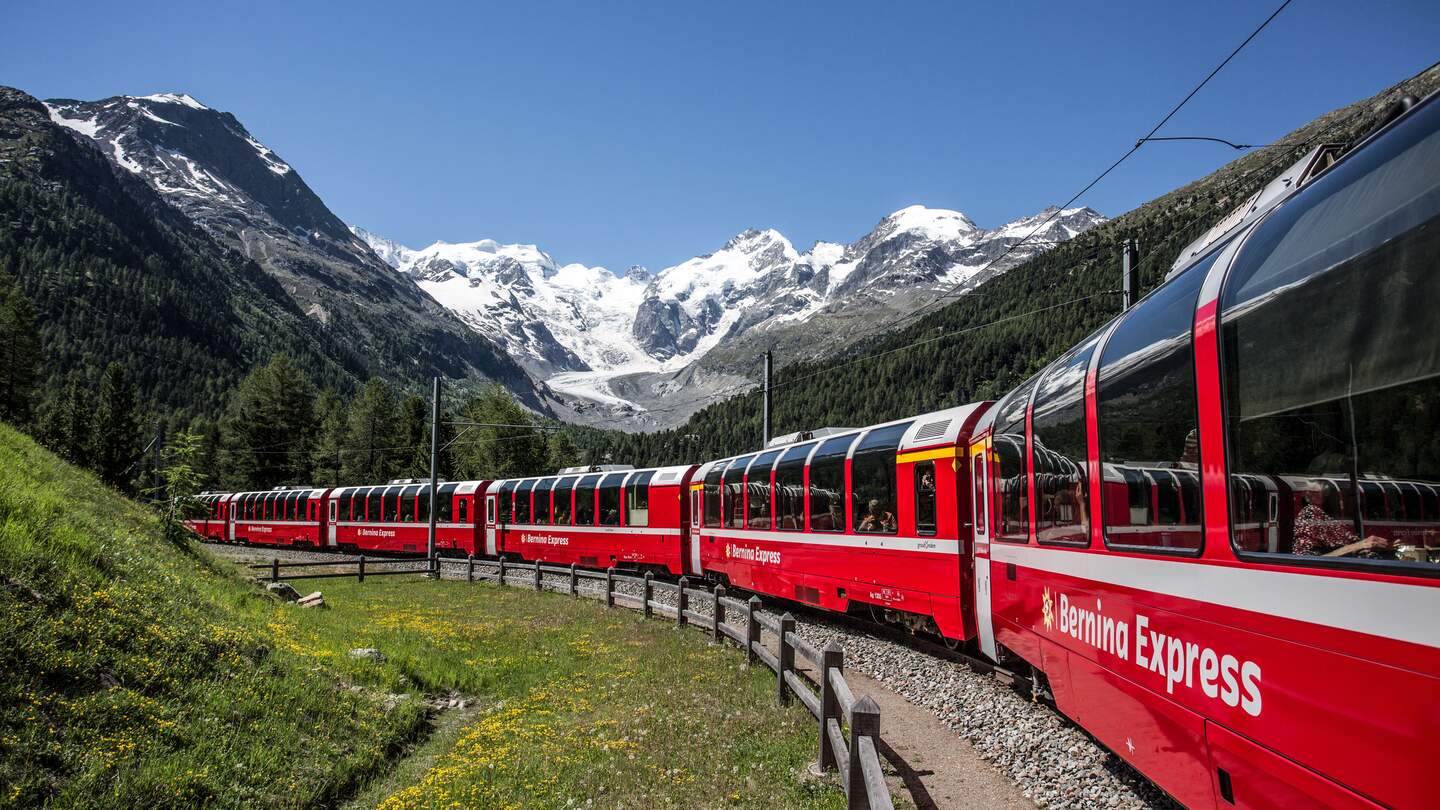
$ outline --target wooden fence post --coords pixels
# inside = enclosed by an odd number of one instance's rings
[[[785,678],[786,673],[794,670],[794,648],[788,637],[795,629],[796,621],[791,613],[787,612],[780,618],[778,655],[779,667],[777,673],[777,701],[783,705],[789,705],[792,700]]]
[[[747,665],[753,665],[758,657],[754,646],[760,641],[761,633],[761,627],[755,614],[761,603],[758,597],[753,596],[748,600],[746,609],[747,619],[746,647],[747,655]]]
[[[836,694],[831,682],[832,670],[838,673],[843,672],[843,649],[833,638],[823,649],[820,670],[821,711],[819,720],[820,736],[818,763],[821,770],[837,768],[838,764],[827,730],[827,721],[832,718],[836,719],[837,723],[843,725],[842,714]]]
[[[575,563],[570,564],[569,585],[569,592],[572,597],[578,596],[578,583],[577,568]]]
[[[473,554],[467,555],[467,582],[472,583],[474,582],[474,558]]]
[[[440,572],[441,568],[440,563],[440,559],[438,554],[430,557],[429,563],[430,573],[434,579],[441,579]]]
[[[714,626],[713,643],[722,644],[725,637],[722,628],[725,618],[725,606],[722,600],[725,595],[725,588],[718,584],[713,591],[713,609],[712,614],[715,622]]]
[[[859,742],[862,737],[870,737],[874,743],[880,739],[880,721],[879,708],[870,696],[866,695],[858,700],[852,709],[851,735],[849,742],[849,775],[848,808],[868,808],[869,804],[864,775],[860,760],[860,749]]]
[[[499,561],[499,573],[497,582],[500,586],[504,586],[506,583],[505,579],[506,569],[506,561],[504,556],[500,556]]]
[[[653,591],[653,573],[648,571],[644,575],[642,587],[642,613],[645,619],[652,618],[652,611],[651,602]]]
[[[614,608],[614,567],[608,567],[606,571],[605,602],[607,608]]]
[[[357,582],[363,582],[365,577],[365,555],[360,555],[358,563],[357,576]]]
[[[272,558],[271,569],[271,582],[279,582],[279,558]]]
[[[680,576],[678,583],[677,616],[677,629],[683,629],[686,627],[688,620],[685,614],[689,604],[689,595],[687,590],[688,580],[686,576]]]
[[[534,564],[534,589],[537,593],[542,590],[542,580],[541,561],[536,560]]]

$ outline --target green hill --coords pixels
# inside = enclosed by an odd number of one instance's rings
[[[823,426],[863,426],[972,401],[999,397],[1119,312],[1120,243],[1138,238],[1142,249],[1140,271],[1142,292],[1159,284],[1181,250],[1318,143],[1345,142],[1368,130],[1392,102],[1407,94],[1420,98],[1440,86],[1440,66],[1433,67],[1372,97],[1319,117],[1268,147],[1249,152],[1211,174],[1103,224],[982,285],[978,290],[823,362],[786,365],[780,356],[772,418],[774,435]],[[752,392],[706,407],[677,430],[631,435],[581,431],[579,435],[594,457],[638,464],[677,463],[744,452],[760,446],[761,400]]]
[[[424,720],[423,704],[413,699],[387,703],[383,694],[338,690],[339,678],[314,662],[288,653],[267,623],[278,608],[274,602],[194,546],[166,544],[152,514],[56,458],[7,426],[0,425],[0,694],[0,804],[111,807],[225,805],[306,806],[337,796],[385,762],[388,751],[412,734]]]

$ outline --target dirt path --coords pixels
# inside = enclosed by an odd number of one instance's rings
[[[880,707],[882,745],[880,749],[893,796],[908,797],[919,810],[935,808],[1005,808],[1028,809],[1036,807],[1008,778],[980,757],[970,742],[948,728],[928,710],[916,706],[863,673],[848,671],[845,677],[857,699],[868,694]],[[797,654],[796,668],[815,677],[815,668]],[[773,652],[777,646],[775,637],[767,631],[762,636],[764,642]]]

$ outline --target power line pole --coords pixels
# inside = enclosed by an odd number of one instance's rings
[[[764,353],[763,404],[762,450],[769,443],[771,432],[771,408],[772,366],[772,352],[768,350]]]
[[[1138,269],[1138,240],[1125,239],[1122,245],[1122,290],[1123,294],[1122,311],[1127,310],[1134,305],[1137,299],[1139,286]]]
[[[438,579],[438,569],[436,565],[436,529],[438,466],[441,384],[437,375],[433,380],[431,432],[430,477],[428,520],[427,558],[430,562],[428,577]]]

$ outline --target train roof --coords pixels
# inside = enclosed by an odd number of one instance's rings
[[[738,458],[744,458],[775,451],[783,452],[786,448],[804,444],[817,444],[831,438],[849,435],[856,436],[876,429],[909,423],[901,437],[896,451],[901,453],[912,450],[953,445],[972,433],[981,415],[989,410],[993,402],[981,401],[859,428],[836,430],[801,432],[789,435],[809,435],[809,439],[780,445],[772,441],[766,448],[710,461],[704,464],[697,470],[695,478],[700,478],[717,467],[726,465]]]
[[[505,479],[498,479],[493,482],[496,488],[505,485],[516,485],[527,482],[531,483],[542,480],[577,479],[587,476],[604,476],[614,474],[624,474],[628,480],[633,474],[649,472],[653,473],[650,484],[676,484],[682,481],[686,473],[693,469],[695,465],[678,465],[663,467],[647,467],[637,468],[627,465],[600,465],[595,467],[579,467],[565,468],[556,474]],[[580,470],[577,472],[566,472],[566,470]]]

